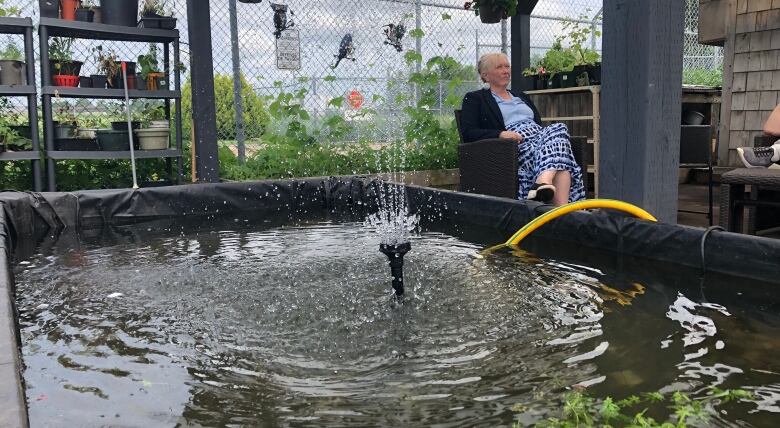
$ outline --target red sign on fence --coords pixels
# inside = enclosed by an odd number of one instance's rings
[[[359,109],[362,105],[364,101],[364,96],[360,92],[356,90],[352,90],[347,96],[347,100],[350,106],[354,109]]]

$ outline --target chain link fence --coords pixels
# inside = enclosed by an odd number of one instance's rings
[[[314,127],[330,114],[340,114],[353,126],[344,139],[351,141],[362,137],[383,140],[399,138],[403,128],[402,106],[414,103],[415,85],[409,83],[410,75],[436,56],[449,58],[448,67],[433,70],[441,75],[438,102],[428,108],[450,114],[444,101],[449,90],[461,95],[480,86],[475,69],[476,59],[485,52],[502,50],[510,53],[511,22],[486,26],[470,11],[464,9],[463,0],[345,0],[341,1],[285,0],[287,24],[299,35],[301,65],[296,71],[277,68],[274,11],[270,0],[252,4],[237,2],[235,26],[237,49],[232,49],[230,0],[211,0],[211,24],[219,139],[232,142],[237,139],[233,80],[235,59],[239,61],[245,139],[259,141],[269,129],[279,132],[286,124],[273,118],[269,111],[269,105],[281,95],[298,93]],[[561,33],[564,20],[575,20],[579,25],[600,31],[602,0],[540,0],[531,19],[531,63],[542,57]],[[722,69],[722,49],[699,45],[696,38],[698,13],[695,3],[689,1],[686,13],[684,64],[685,70]],[[93,114],[85,125],[104,126],[121,105],[109,101],[58,101],[55,111]],[[177,19],[181,38],[183,64],[189,64],[186,0],[167,0],[167,7]],[[102,43],[78,40],[74,45],[74,58],[84,61],[82,76],[97,72],[94,48]],[[147,44],[111,42],[106,48],[113,49],[120,59],[132,61],[149,50]],[[38,19],[37,0],[6,0],[6,6],[17,6],[23,15]],[[346,36],[351,37],[353,52],[336,65],[342,42]],[[190,120],[187,109],[190,104],[185,96],[184,138],[189,139]],[[407,54],[420,50],[423,64],[407,61]],[[360,110],[351,108],[346,98],[362,98]],[[601,39],[591,36],[590,46],[600,52]],[[455,76],[462,83],[451,89],[447,80]],[[138,115],[147,104],[137,103],[134,109]],[[376,111],[374,116],[360,115],[366,108]],[[186,93],[188,79],[186,73],[181,79]],[[401,24],[405,32],[396,31]]]

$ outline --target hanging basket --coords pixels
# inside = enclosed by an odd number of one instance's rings
[[[496,10],[488,7],[484,8],[479,8],[479,16],[482,23],[491,24],[495,23],[499,23],[505,14],[505,9],[500,9]]]

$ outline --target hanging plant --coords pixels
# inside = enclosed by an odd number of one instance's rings
[[[270,6],[274,12],[273,21],[275,29],[274,34],[277,39],[281,37],[282,32],[294,26],[294,24],[291,19],[288,23],[287,13],[288,7],[287,5],[277,4],[271,3]],[[290,15],[294,17],[294,13],[290,9]]]
[[[472,0],[464,4],[464,9],[474,11],[477,16],[479,16],[483,23],[497,23],[506,18],[516,15],[517,12],[518,0]]]

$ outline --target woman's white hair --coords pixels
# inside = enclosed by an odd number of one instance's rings
[[[484,83],[486,80],[482,77],[482,73],[494,67],[497,61],[501,58],[508,59],[507,55],[503,53],[499,52],[493,52],[484,54],[479,58],[477,66],[477,70]]]

